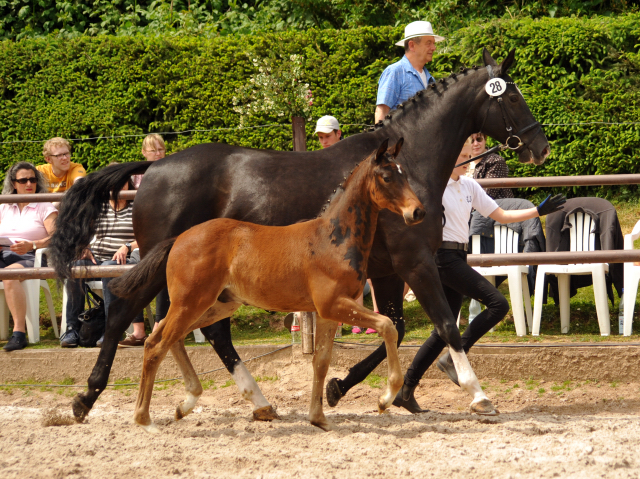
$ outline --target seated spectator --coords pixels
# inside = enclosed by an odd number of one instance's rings
[[[165,157],[166,151],[165,143],[162,137],[159,134],[153,133],[146,136],[143,141],[141,153],[147,161],[156,161]],[[138,189],[142,180],[143,176],[142,174],[138,175],[133,175],[132,178],[135,189]]]
[[[473,179],[494,178],[504,178],[508,177],[508,166],[503,158],[495,152],[480,159],[475,165]],[[486,136],[482,133],[477,133],[470,136],[471,144],[471,151],[472,157],[486,152]],[[484,190],[489,197],[495,200],[503,198],[514,198],[513,192],[508,188],[489,188]]]
[[[158,134],[154,133],[146,136],[143,141],[141,152],[147,161],[156,161],[165,157],[166,149],[164,139]],[[153,330],[155,330],[161,320],[165,317],[170,305],[169,296],[166,286],[156,297],[156,315]],[[144,323],[139,323],[133,322],[134,332],[132,336],[128,336],[125,340],[119,342],[119,347],[126,347],[137,346],[139,342],[136,338],[144,337]],[[143,175],[132,175],[133,184],[137,190],[140,185]],[[140,254],[137,248],[131,255],[132,262],[137,263],[140,261]]]
[[[46,202],[39,203],[9,203],[0,205],[0,237],[8,238],[13,243],[8,247],[2,247],[0,254],[0,268],[9,268],[13,269],[33,267],[35,259],[35,249],[47,246],[54,229],[58,213],[53,204]],[[5,352],[22,349],[27,345],[26,334],[26,295],[20,280],[3,280],[6,301],[14,321],[13,335],[4,347]],[[30,162],[20,162],[13,165],[6,173],[2,194],[30,194],[46,192],[46,186],[44,178]]]
[[[49,193],[59,193],[64,192],[68,189],[78,180],[87,175],[84,167],[80,164],[71,162],[71,150],[70,143],[62,138],[56,137],[45,142],[43,149],[43,155],[47,165],[37,165],[37,170],[42,173],[46,181]]]
[[[133,230],[132,217],[133,201],[120,199],[116,202],[110,200],[98,222],[96,235],[89,248],[85,249],[81,258],[75,262],[76,266],[128,264],[134,263],[129,256],[133,249],[137,248]],[[67,329],[60,338],[61,347],[69,348],[78,347],[79,333],[81,323],[78,316],[85,310],[85,279],[67,280],[66,286],[67,298]],[[135,345],[143,345],[146,338],[144,331],[144,320],[143,315],[139,314],[134,321],[134,329]],[[105,314],[108,319],[109,304],[116,298],[109,290],[108,285],[113,278],[102,278],[105,307]],[[130,179],[127,184],[123,187],[123,191],[133,189],[133,183]],[[100,338],[97,345],[101,345],[104,338]]]

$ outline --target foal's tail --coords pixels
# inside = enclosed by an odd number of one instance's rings
[[[132,175],[144,173],[153,162],[133,162],[109,166],[78,181],[67,191],[59,207],[59,215],[56,221],[56,228],[50,242],[48,258],[60,278],[69,278],[71,274],[71,267],[74,261],[79,258],[82,252],[89,244],[96,232],[98,218],[103,211],[111,195],[115,198]]]
[[[123,275],[113,280],[109,283],[109,287],[112,293],[121,298],[130,298],[136,295],[137,292],[156,277],[160,271],[166,269],[167,260],[170,252],[177,238],[175,237],[160,242],[147,253],[140,263]]]

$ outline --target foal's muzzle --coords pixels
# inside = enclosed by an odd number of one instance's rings
[[[420,223],[425,217],[426,213],[423,207],[417,207],[412,210],[404,212],[403,217],[406,224],[410,226]]]

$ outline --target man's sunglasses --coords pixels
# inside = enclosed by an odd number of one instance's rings
[[[24,185],[28,183],[29,182],[33,184],[37,184],[37,179],[36,177],[32,177],[30,178],[24,178],[13,180],[17,183]]]

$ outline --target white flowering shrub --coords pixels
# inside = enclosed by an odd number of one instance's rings
[[[304,56],[293,54],[287,59],[275,55],[262,59],[252,58],[251,60],[258,73],[250,77],[247,84],[238,91],[238,95],[233,97],[234,111],[241,115],[241,126],[249,117],[266,115],[273,117],[283,117],[289,120],[293,117],[303,117],[309,121],[313,104],[313,95],[308,83],[304,82]]]

